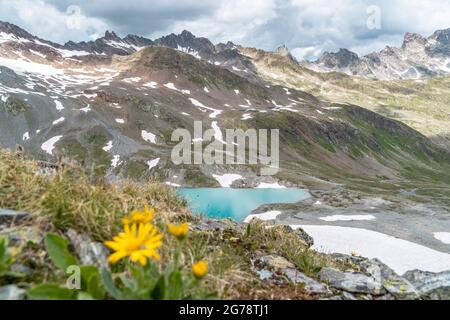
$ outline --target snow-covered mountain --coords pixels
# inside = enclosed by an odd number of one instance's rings
[[[326,84],[323,75],[304,68],[282,47],[273,53],[238,46],[232,43],[214,45],[208,39],[196,37],[187,31],[153,40],[131,35],[121,38],[113,32],[106,32],[103,38],[88,42],[58,44],[36,37],[16,26],[0,22],[0,145],[11,148],[20,145],[37,158],[51,160],[57,157],[69,157],[90,166],[97,165],[101,173],[113,178],[156,179],[172,185],[200,186],[219,186],[221,179],[231,174],[242,177],[238,183],[249,187],[262,183],[292,185],[328,185],[328,179],[364,178],[358,181],[380,177],[396,179],[413,168],[424,166],[442,180],[448,176],[449,153],[435,145],[431,140],[402,123],[354,105],[338,104],[321,99],[294,83],[278,84],[290,73],[312,83]],[[194,121],[202,121],[204,128],[212,128],[219,141],[223,141],[224,130],[228,128],[280,129],[281,148],[280,152],[281,170],[276,176],[265,179],[254,166],[205,165],[177,166],[171,162],[170,155],[174,143],[170,140],[173,129],[184,128],[193,131]],[[442,56],[442,45],[429,50],[436,56]],[[346,53],[352,61],[354,55]]]
[[[436,31],[434,34],[427,38],[418,34],[408,33],[405,35],[403,45],[399,48],[389,46],[379,52],[372,53],[362,57],[346,49],[342,49],[335,53],[326,52],[316,61],[312,63],[303,62],[303,65],[317,71],[327,72],[334,71],[343,72],[350,75],[386,80],[399,79],[418,79],[428,77],[446,76],[450,74],[450,27],[449,29]]]

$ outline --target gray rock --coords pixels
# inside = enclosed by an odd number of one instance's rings
[[[293,263],[282,257],[277,255],[268,255],[257,259],[255,263],[262,265],[262,266],[275,271],[281,271],[288,268],[294,269],[295,267]]]
[[[11,246],[23,247],[28,243],[32,243],[38,245],[40,245],[43,241],[44,236],[42,231],[37,227],[34,226],[30,227],[22,226],[24,227],[16,227],[8,228],[0,230],[0,236],[4,236],[7,237]]]
[[[258,275],[260,279],[264,281],[267,280],[271,279],[274,275],[270,270],[264,269],[260,269],[262,270],[257,270],[255,271]]]
[[[0,287],[0,300],[24,300],[26,297],[26,291],[23,289],[21,289],[15,285],[7,285],[9,286]]]
[[[311,278],[307,276],[301,272],[296,269],[291,268],[287,268],[281,271],[290,279],[288,280],[290,280],[296,284],[303,284],[306,291],[307,291],[312,294],[330,294],[331,292],[326,286]]]
[[[341,296],[342,298],[342,300],[358,300],[354,295],[348,292],[346,292],[344,291]]]
[[[376,295],[381,295],[385,293],[385,291],[380,281],[378,281],[372,277],[361,273],[345,272],[336,269],[330,268],[323,268],[319,273],[320,280],[327,282],[331,286],[338,289],[353,293],[360,293]]]
[[[450,271],[446,271],[439,273],[434,273],[416,270],[413,271],[409,271],[403,275],[404,278],[414,285],[422,296],[432,299],[441,300],[450,300]]]
[[[210,232],[219,231],[223,231],[227,229],[238,229],[239,227],[237,223],[228,219],[224,219],[223,221],[211,220],[206,221],[202,221],[199,223],[192,226],[192,229],[198,231]]]
[[[312,247],[314,244],[314,239],[301,228],[298,228],[295,232],[300,238],[302,240],[310,247]]]
[[[107,261],[109,253],[106,247],[102,244],[91,240],[90,237],[85,234],[79,234],[72,229],[67,230],[67,235],[71,242],[73,246],[82,265],[92,265],[100,267],[107,267],[108,263]]]
[[[0,208],[0,223],[4,223],[12,221],[16,221],[20,219],[22,219],[28,216],[29,214],[25,212],[17,211],[6,209],[4,209]]]
[[[360,266],[378,282],[381,282],[383,287],[391,294],[398,299],[418,299],[420,295],[415,286],[405,279],[396,274],[393,270],[375,258],[371,260],[366,260],[360,263]]]

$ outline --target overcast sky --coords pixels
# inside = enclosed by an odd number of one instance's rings
[[[272,50],[282,44],[286,44],[297,58],[314,58],[324,51],[336,51],[340,48],[347,48],[363,55],[381,49],[386,45],[400,46],[405,32],[415,32],[428,36],[436,30],[450,28],[450,0],[200,0],[20,0],[0,0],[0,20],[7,21],[18,25],[40,37],[61,43],[71,40],[77,41],[94,39],[108,30],[113,30],[120,35],[135,34],[153,38],[173,32],[178,33],[186,29],[198,36],[207,37],[216,43],[230,40],[238,44]]]

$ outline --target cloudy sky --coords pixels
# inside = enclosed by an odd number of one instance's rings
[[[296,57],[312,59],[324,51],[336,51],[343,46],[360,54],[364,54],[381,49],[386,45],[401,45],[404,32],[416,32],[428,36],[436,30],[450,27],[450,0],[266,0],[126,0],[0,0],[0,20],[14,23],[43,38],[62,43],[71,40],[78,41],[96,38],[107,30],[113,30],[120,35],[137,34],[153,38],[173,32],[178,33],[185,29],[189,30],[198,36],[206,36],[216,43],[230,40],[239,44],[271,50],[282,44],[286,44]]]

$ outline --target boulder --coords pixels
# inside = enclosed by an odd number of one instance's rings
[[[72,244],[82,265],[91,265],[99,267],[107,267],[108,265],[107,259],[108,259],[109,252],[106,247],[102,244],[97,242],[92,241],[88,235],[84,234],[79,234],[75,231],[73,229],[69,229],[66,233]]]
[[[15,285],[7,285],[9,286],[0,287],[0,301],[3,300],[24,300],[26,297],[26,292],[25,290],[20,288]]]
[[[289,280],[296,284],[303,284],[306,291],[311,294],[330,294],[331,292],[326,286],[311,278],[307,276],[301,272],[296,269],[291,268],[287,268],[281,271],[286,275]]]
[[[412,271],[409,271],[402,276],[414,286],[422,297],[434,300],[450,300],[450,271],[446,271],[439,273],[435,273],[416,270]]]
[[[327,282],[331,286],[338,289],[353,293],[359,293],[375,295],[377,296],[386,293],[379,279],[376,279],[371,276],[368,276],[362,273],[350,272],[345,272],[332,268],[322,268],[322,270],[318,273],[320,280]]]
[[[420,295],[413,284],[412,284],[407,280],[398,275],[390,268],[377,259],[370,260],[366,260],[360,263],[360,265],[364,270],[365,272],[369,274],[379,282],[381,282],[383,287],[391,294],[398,299],[418,299]]]
[[[280,256],[276,255],[272,254],[274,255],[269,255],[261,257],[262,258],[257,259],[257,263],[259,263],[263,266],[275,271],[282,271],[283,269],[290,268],[295,268],[294,264],[289,261],[286,259]]]
[[[0,223],[7,223],[12,221],[16,221],[20,219],[22,219],[28,216],[29,216],[29,214],[25,212],[20,211],[16,211],[7,209],[4,209],[0,208]]]

